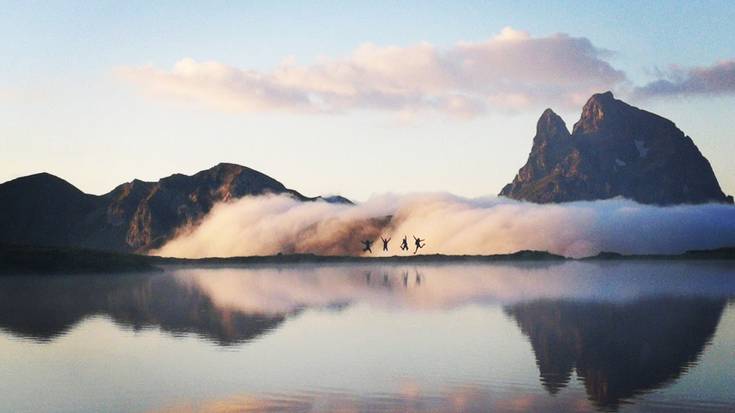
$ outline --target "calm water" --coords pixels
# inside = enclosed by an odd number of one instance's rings
[[[625,411],[735,411],[735,270],[731,263],[572,263],[557,264],[373,266],[365,265],[217,268],[168,268],[163,274],[0,278],[0,412],[348,412]]]

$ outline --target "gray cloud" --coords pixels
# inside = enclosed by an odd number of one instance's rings
[[[649,83],[635,90],[635,94],[642,97],[663,96],[708,95],[718,95],[735,94],[735,60],[725,60],[708,67],[697,67],[689,69],[673,68],[664,74],[664,78]]]

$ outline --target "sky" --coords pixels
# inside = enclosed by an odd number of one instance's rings
[[[0,182],[45,170],[64,178],[87,193],[102,194],[131,179],[155,180],[178,172],[190,174],[225,161],[253,167],[310,196],[338,193],[362,201],[376,194],[445,191],[469,197],[497,194],[525,162],[540,112],[550,106],[572,127],[590,94],[611,89],[618,98],[671,119],[692,138],[711,163],[725,193],[735,193],[735,127],[735,3],[726,1],[684,2],[463,2],[459,1],[385,2],[183,2],[27,2],[4,3],[0,13]]]

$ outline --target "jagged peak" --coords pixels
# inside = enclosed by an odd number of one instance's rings
[[[587,103],[594,102],[598,102],[603,103],[608,102],[612,102],[616,100],[612,92],[610,91],[605,91],[607,92],[597,93],[592,95],[589,99]]]
[[[569,136],[569,132],[563,119],[548,107],[542,114],[537,123],[537,136],[551,137],[555,137],[559,136],[564,137]]]
[[[592,132],[599,130],[604,123],[608,121],[614,121],[620,117],[621,113],[627,110],[630,106],[624,102],[615,98],[611,91],[607,91],[602,93],[593,94],[584,105],[579,121],[575,123],[572,134]]]
[[[612,198],[619,195],[641,203],[667,205],[672,204],[714,202],[734,202],[724,195],[709,163],[690,139],[669,120],[616,99],[610,91],[591,96],[585,105],[580,119],[574,126],[572,135],[564,138],[566,130],[562,120],[550,109],[545,110],[537,124],[537,131],[528,160],[513,180],[501,190],[501,195],[540,203]],[[687,169],[680,168],[685,162]]]

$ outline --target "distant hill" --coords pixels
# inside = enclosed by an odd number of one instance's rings
[[[287,194],[301,201],[323,200],[327,202],[350,203],[347,199],[339,196],[309,198],[262,173],[240,165],[223,163],[190,176],[177,174],[152,182],[136,180],[120,185],[107,194],[99,196],[86,194],[62,179],[47,173],[31,175],[0,184],[0,242],[16,244],[89,248],[123,252],[143,252],[160,246],[173,237],[179,227],[200,221],[216,203],[251,195],[272,194]]]
[[[733,203],[733,198],[723,193],[708,161],[700,152],[692,140],[667,119],[629,105],[615,98],[611,92],[593,95],[584,106],[581,117],[570,134],[563,120],[549,108],[543,113],[537,124],[537,131],[529,157],[512,182],[503,188],[499,195],[539,203],[553,203],[586,200],[606,199],[621,196],[641,203],[662,205],[712,202]]]

